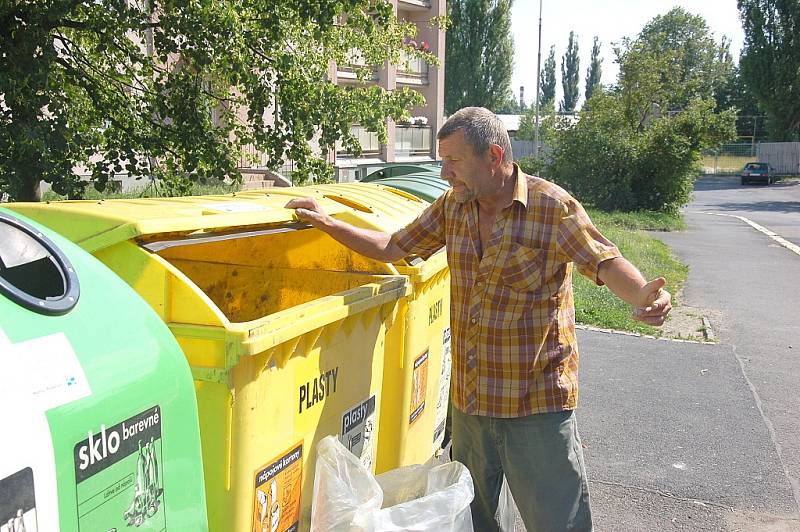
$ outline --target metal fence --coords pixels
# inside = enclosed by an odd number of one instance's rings
[[[725,144],[711,150],[706,150],[703,154],[701,173],[706,174],[738,174],[742,169],[746,163],[757,160],[756,154],[758,145],[751,142],[741,142],[737,143]]]
[[[746,163],[756,161],[769,163],[779,175],[800,175],[800,142],[789,142],[777,143],[759,142],[741,142],[722,145],[712,150],[704,151],[701,172],[705,174],[739,174]]]

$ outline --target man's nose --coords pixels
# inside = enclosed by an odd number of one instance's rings
[[[452,172],[451,168],[449,164],[445,162],[442,166],[440,174],[441,178],[449,181],[452,177]]]

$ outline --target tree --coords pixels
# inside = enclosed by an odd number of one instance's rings
[[[665,14],[655,17],[645,25],[634,43],[624,38],[622,49],[635,48],[640,55],[659,56],[668,62],[669,68],[661,69],[659,84],[668,96],[667,107],[671,110],[679,110],[688,104],[694,98],[712,98],[717,87],[724,81],[726,65],[720,60],[719,47],[711,35],[705,20],[702,16],[692,14],[679,7],[675,7]]]
[[[568,114],[574,113],[579,99],[579,87],[578,89],[580,64],[577,39],[574,32],[570,32],[567,49],[562,59],[561,68],[563,96],[559,111]]]
[[[748,88],[757,99],[761,108],[766,112],[770,120],[772,138],[779,141],[796,140],[800,131],[800,40],[797,36],[800,31],[800,3],[774,0],[739,0],[738,5],[745,33],[745,39],[740,61],[741,74]]]
[[[333,170],[325,161],[327,151],[339,140],[358,151],[359,147],[349,128],[356,121],[385,137],[385,118],[405,116],[407,108],[422,101],[413,91],[385,91],[375,86],[343,87],[327,79],[330,60],[344,64],[356,52],[370,66],[399,61],[404,39],[413,36],[413,25],[397,23],[390,2],[363,0],[296,0],[276,8],[271,0],[171,0],[87,2],[55,0],[46,3],[4,2],[0,9],[0,189],[13,199],[34,200],[40,179],[49,182],[56,192],[79,198],[87,185],[71,172],[75,165],[88,165],[93,185],[101,191],[111,176],[124,171],[136,176],[156,177],[185,191],[187,180],[241,178],[236,169],[243,146],[251,145],[268,155],[271,166],[278,167],[286,157],[294,160],[301,176],[328,177]],[[312,142],[321,148],[321,154],[313,151]]]
[[[714,88],[714,98],[716,102],[716,108],[720,110],[734,107],[738,88],[736,82],[738,71],[730,52],[730,41],[727,37],[723,37],[717,53],[717,61],[720,71],[720,78],[718,83]]]
[[[479,106],[494,110],[502,107],[511,91],[510,87],[513,70],[513,44],[510,11],[512,0],[454,0],[448,3],[450,24],[446,38],[446,54],[447,74],[445,78],[445,112],[452,113],[465,106]]]
[[[715,113],[714,84],[700,85],[699,63],[688,69],[681,68],[684,50],[673,50],[664,39],[644,30],[635,41],[626,40],[616,49],[620,70],[615,90],[594,95],[582,110],[579,121],[571,127],[556,130],[557,141],[552,163],[547,170],[549,176],[585,202],[605,210],[633,210],[644,209],[675,212],[689,200],[702,151],[735,137],[735,109]],[[652,30],[663,17],[657,17],[644,28]],[[704,63],[709,67],[717,67],[712,63]],[[694,85],[691,90],[682,84]]]
[[[587,70],[585,93],[585,100],[588,101],[596,91],[602,87],[601,83],[602,73],[602,60],[600,57],[600,44],[599,39],[596,35],[594,38],[591,54],[590,64]]]
[[[497,108],[491,109],[494,113],[499,114],[520,114],[526,111],[529,107],[523,101],[521,106],[520,103],[513,95],[508,95],[508,96],[501,106]]]
[[[556,73],[555,46],[551,46],[549,54],[545,61],[540,77],[540,106],[545,107],[554,103],[556,95]]]

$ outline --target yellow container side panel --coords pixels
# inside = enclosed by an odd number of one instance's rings
[[[228,384],[194,380],[200,425],[201,445],[203,460],[209,523],[212,530],[226,530],[220,524],[225,522],[233,512],[231,501],[225,498],[217,497],[215,503],[211,505],[212,495],[210,488],[214,488],[215,492],[225,492],[230,489],[231,471],[231,421],[233,395]],[[217,526],[211,524],[216,522]]]
[[[410,464],[422,463],[429,459],[442,442],[449,398],[451,368],[450,361],[450,295],[449,276],[446,268],[433,275],[427,275],[428,281],[413,284],[411,297],[403,300],[400,317],[387,334],[387,351],[385,356],[383,401],[381,415],[381,443],[376,471],[380,473]]]
[[[201,325],[224,327],[228,322],[207,296],[182,273],[168,262],[130,241],[126,241],[96,252],[95,256],[115,272],[143,297],[165,322],[191,323]]]
[[[230,485],[226,481],[224,467],[215,469],[206,476],[211,531],[244,531],[261,530],[262,523],[269,531],[274,518],[287,527],[297,520],[302,531],[309,529],[317,442],[326,435],[337,434],[372,468],[378,446],[377,426],[381,396],[385,326],[381,319],[387,312],[379,306],[323,327],[323,331],[309,331],[310,340],[301,342],[283,367],[275,364],[275,357],[268,353],[242,358],[231,374],[231,400],[226,402],[216,395],[216,386],[198,385],[198,396],[208,393],[210,398],[199,399],[199,403],[212,405],[205,411],[221,420],[226,419],[219,411],[219,404],[230,404],[230,429],[201,412],[202,435],[210,441],[208,450],[219,455],[205,454],[204,460],[220,464],[230,457]],[[230,451],[223,447],[230,440]]]
[[[173,326],[171,329],[191,366],[197,368],[226,368],[226,344],[224,339],[208,338],[201,336],[206,331],[197,327],[177,327]]]

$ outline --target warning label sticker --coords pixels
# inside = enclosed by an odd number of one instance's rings
[[[254,507],[253,514],[253,532],[295,532],[299,527],[300,500],[302,477],[302,441],[285,452],[281,456],[270,462],[256,472],[255,477]]]
[[[428,368],[429,352],[427,350],[414,361],[412,381],[411,404],[410,410],[409,423],[413,423],[417,420],[424,410],[426,405],[426,398],[428,374]]]
[[[441,368],[438,398],[436,406],[436,417],[434,426],[435,428],[433,436],[433,451],[435,452],[439,450],[444,437],[448,407],[451,376],[451,365],[452,361],[451,346],[451,333],[450,328],[445,328],[443,334]]]
[[[342,418],[340,442],[357,457],[359,457],[363,465],[371,470],[374,460],[374,435],[376,428],[376,395],[373,396],[346,411]]]
[[[0,532],[36,532],[38,528],[36,512],[33,472],[31,468],[26,468],[0,480]]]
[[[88,431],[88,438],[75,445],[74,452],[79,530],[92,531],[117,529],[122,530],[134,525],[139,530],[166,531],[166,519],[163,504],[164,496],[161,429],[162,421],[160,406],[155,406],[107,429],[105,425]]]

